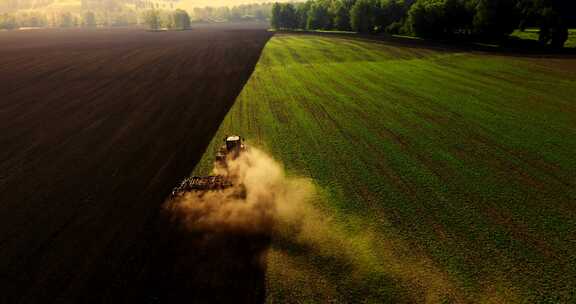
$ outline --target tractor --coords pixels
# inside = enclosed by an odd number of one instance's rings
[[[176,198],[188,192],[214,191],[223,190],[234,186],[234,185],[228,176],[220,175],[213,175],[211,176],[192,176],[183,180],[181,184],[174,189],[171,194],[171,198]],[[221,146],[216,154],[216,165],[226,168],[228,160],[233,160],[240,156],[241,153],[245,152],[247,148],[242,137],[235,135],[231,136],[227,136],[224,140],[225,144]]]

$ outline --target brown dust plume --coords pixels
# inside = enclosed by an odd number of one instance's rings
[[[355,295],[362,294],[370,301],[380,301],[384,299],[397,303],[422,302],[436,302],[445,299],[457,299],[452,281],[425,256],[405,254],[410,251],[401,240],[382,235],[368,222],[364,231],[349,232],[346,228],[346,223],[337,221],[325,207],[322,198],[313,180],[288,176],[281,164],[261,150],[252,147],[236,159],[228,161],[226,168],[215,164],[213,174],[227,176],[235,186],[222,191],[190,192],[169,203],[166,208],[172,216],[187,232],[203,235],[207,247],[220,236],[242,239],[263,236],[271,241],[251,252],[251,259],[267,274],[266,294],[281,301],[286,296],[296,301],[307,301],[313,299],[323,302],[339,302],[344,303],[356,300]]]

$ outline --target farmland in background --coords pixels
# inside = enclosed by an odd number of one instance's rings
[[[334,258],[338,253],[324,255],[310,250],[286,249],[281,239],[275,239],[268,255],[267,291],[269,302],[350,301],[365,299],[369,302],[405,300],[473,302],[567,302],[574,300],[576,243],[576,222],[574,202],[576,198],[576,103],[576,58],[538,58],[459,51],[436,48],[395,46],[367,40],[306,35],[277,34],[267,45],[253,74],[223,122],[195,173],[208,173],[216,150],[225,134],[240,133],[253,145],[263,147],[283,163],[291,175],[312,178],[321,193],[314,202],[332,221],[330,227],[342,243],[330,249],[354,252],[353,263],[361,270],[351,271]]]

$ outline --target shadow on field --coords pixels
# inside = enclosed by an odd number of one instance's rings
[[[493,53],[498,55],[511,56],[534,57],[556,58],[560,59],[576,57],[576,48],[553,49],[548,47],[544,47],[535,41],[516,39],[512,39],[502,42],[488,42],[482,43],[475,41],[457,40],[437,40],[395,36],[384,34],[373,34],[375,35],[337,32],[317,32],[295,31],[283,31],[279,33],[286,33],[304,35],[314,35],[344,38],[369,40],[379,42],[384,42],[389,45],[411,48],[426,49],[449,52],[480,52]]]
[[[265,267],[264,254],[270,243],[270,238],[262,235],[258,236],[252,235],[225,233],[191,232],[169,220],[169,214],[164,214],[158,226],[157,237],[151,249],[155,251],[149,274],[143,282],[141,303],[263,303],[265,299]]]

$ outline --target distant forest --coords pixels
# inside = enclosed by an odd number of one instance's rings
[[[232,22],[245,21],[265,21],[270,20],[273,3],[262,3],[260,4],[248,4],[229,7],[197,7],[192,10],[192,16],[195,21],[214,22],[224,22],[228,21]]]
[[[170,28],[180,28],[194,22],[213,22],[270,21],[272,27],[279,30],[331,30],[408,35],[426,38],[493,41],[506,39],[514,30],[535,27],[539,28],[539,39],[542,44],[557,48],[563,47],[569,36],[569,28],[576,27],[576,0],[309,0],[305,2],[248,4],[229,7],[197,7],[186,11],[177,9],[179,1],[175,0],[33,0],[7,0],[3,5],[16,11],[0,14],[0,29],[14,29],[26,27],[92,27],[138,25],[147,24],[151,29]]]
[[[205,22],[213,23],[257,21],[262,22],[268,21],[271,15],[272,3],[256,4],[242,5],[231,7],[220,7],[216,8],[212,7],[196,8],[193,9],[191,16],[183,10],[178,9],[175,11],[149,10],[145,11],[143,15],[143,23],[153,30],[164,29],[185,29],[190,27],[191,22]]]
[[[363,33],[381,33],[410,35],[427,38],[497,40],[505,39],[516,29],[524,29],[528,27],[540,27],[539,39],[541,43],[557,48],[563,47],[568,38],[569,33],[568,28],[576,26],[576,0],[311,0],[303,3],[275,3],[272,9],[271,24],[274,29],[328,30],[353,31]]]
[[[177,9],[177,1],[165,0],[108,0],[104,1],[92,0],[77,1],[76,6],[60,6],[53,0],[37,0],[44,1],[41,9],[25,9],[33,7],[23,0],[12,6],[22,8],[8,13],[0,13],[0,29],[10,29],[44,27],[60,28],[83,27],[100,27],[138,25],[147,25],[152,29],[167,28],[176,28],[180,29],[189,23],[200,22],[230,22],[253,21],[265,22],[270,20],[272,3],[248,4],[229,7],[210,7],[194,8],[189,11]]]

